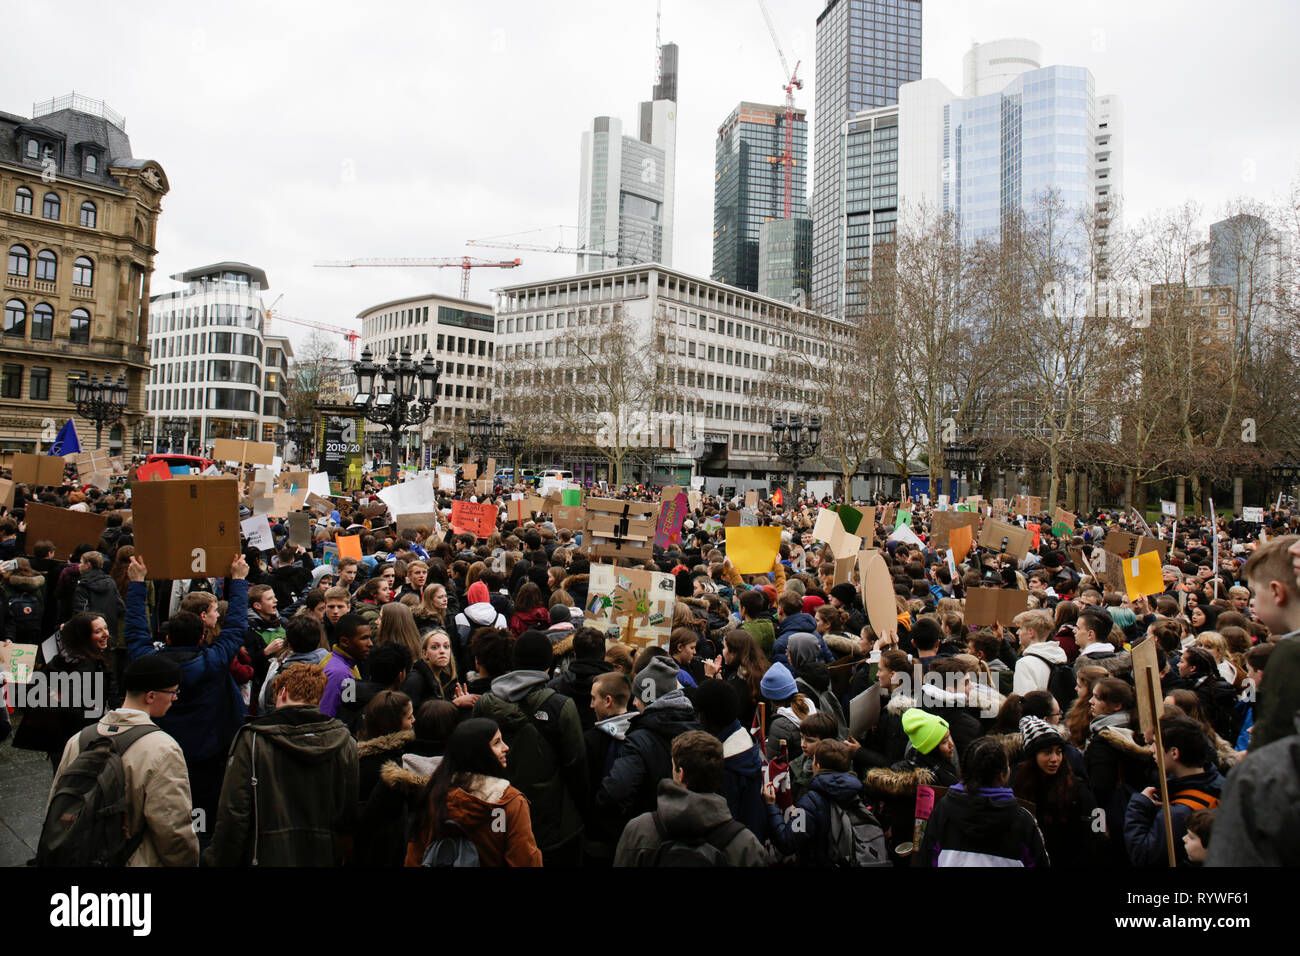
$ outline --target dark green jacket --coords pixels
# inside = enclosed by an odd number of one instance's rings
[[[1259,691],[1256,717],[1250,745],[1251,753],[1266,745],[1296,733],[1294,715],[1300,708],[1300,631],[1294,631],[1278,640],[1268,660],[1266,678]]]
[[[578,801],[586,801],[586,754],[580,720],[574,701],[547,688],[548,676],[544,671],[515,670],[492,680],[490,692],[479,698],[473,709],[473,716],[496,720],[508,749],[506,779],[526,796],[530,805],[535,842],[543,852],[553,850],[579,834],[583,827]],[[539,724],[551,728],[543,735]],[[560,706],[551,697],[562,699]]]
[[[204,866],[336,866],[343,861],[338,838],[351,835],[359,801],[357,744],[342,723],[309,706],[288,706],[245,724],[233,741],[228,759],[212,843],[201,855]]]

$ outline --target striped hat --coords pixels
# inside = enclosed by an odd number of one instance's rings
[[[1054,746],[1063,746],[1063,739],[1061,735],[1054,727],[1038,717],[1032,716],[1023,716],[1020,721],[1019,725],[1024,744],[1024,753],[1026,758],[1031,758],[1038,752]]]

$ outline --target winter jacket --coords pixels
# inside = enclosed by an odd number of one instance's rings
[[[356,744],[343,724],[308,705],[285,706],[244,726],[232,745],[225,773],[214,835],[202,858],[205,866],[336,866],[343,860],[338,840],[353,831],[358,801],[358,761]]]
[[[659,780],[671,778],[671,744],[673,739],[685,731],[702,730],[692,705],[681,690],[674,690],[657,698],[631,720],[619,755],[596,793],[596,808],[611,808],[627,819],[652,810],[656,807]]]
[[[913,698],[899,693],[895,693],[889,696],[881,709],[877,723],[860,741],[861,747],[855,760],[855,765],[861,762],[867,769],[876,767],[886,768],[901,760],[909,744],[909,740],[902,727],[902,715],[906,710],[916,706]]]
[[[967,793],[963,784],[958,783],[938,802],[927,824],[921,848],[921,858],[926,865],[940,867],[1046,867],[1049,861],[1043,838],[1032,815],[1017,802],[1011,790],[1005,787],[983,788],[976,796]]]
[[[721,738],[723,745],[723,782],[722,793],[733,817],[750,829],[760,841],[767,837],[767,812],[762,796],[763,774],[763,759],[759,746],[746,728],[737,720]]]
[[[1067,655],[1060,645],[1050,640],[1032,644],[1027,647],[1015,666],[1012,692],[1022,696],[1034,690],[1050,690],[1051,665],[1068,666]]]
[[[513,636],[517,638],[526,631],[532,629],[546,631],[550,625],[549,608],[539,607],[527,612],[516,611],[509,619],[509,628]]]
[[[831,664],[835,658],[818,632],[815,618],[811,615],[800,612],[781,620],[776,628],[771,658],[775,662],[789,664],[786,654],[786,646],[791,636],[800,633],[810,633],[817,638],[820,660]]]
[[[1070,787],[1064,810],[1058,818],[1046,806],[1042,788],[1048,780],[1044,775],[1035,771],[1022,789],[1019,769],[1013,770],[1016,796],[1035,804],[1035,816],[1053,867],[1090,867],[1100,864],[1106,844],[1104,833],[1098,831],[1097,802],[1085,780],[1077,775],[1068,756],[1071,747],[1062,741],[1070,768]],[[1007,735],[1007,740],[1014,740],[1017,752],[1021,748],[1020,734]],[[1067,772],[1063,765],[1057,775]]]
[[[472,775],[463,787],[452,788],[447,797],[448,818],[456,823],[475,846],[481,867],[542,867],[542,854],[534,835],[529,802],[522,792],[503,779],[491,776]],[[406,866],[419,866],[431,839],[430,831],[424,830],[407,845]]]
[[[490,692],[480,697],[473,707],[473,716],[494,719],[500,726],[503,739],[510,748],[505,777],[526,796],[532,809],[533,831],[538,846],[545,852],[559,847],[578,835],[582,828],[581,809],[586,796],[585,757],[581,726],[575,703],[547,687],[548,675],[543,671],[516,670],[492,679]]]
[[[473,663],[469,650],[472,633],[480,628],[487,627],[498,629],[508,629],[507,618],[499,613],[489,601],[469,605],[454,618],[456,635],[459,639],[456,646],[459,659],[469,664]]]
[[[120,705],[121,699],[114,681],[114,670],[103,661],[92,658],[75,658],[62,649],[39,669],[45,676],[44,683],[30,683],[25,699],[24,716],[14,732],[13,747],[56,753],[61,751],[70,739],[88,725],[96,723],[106,712]]]
[[[72,612],[90,611],[104,617],[110,632],[115,632],[124,610],[124,605],[116,584],[102,569],[90,568],[81,574],[73,596]]]
[[[773,657],[773,648],[775,641],[775,629],[771,619],[761,618],[760,619],[743,622],[740,627],[750,633],[762,651],[766,659],[771,661]]]
[[[1165,867],[1168,860],[1165,838],[1164,807],[1139,792],[1131,796],[1124,819],[1124,838],[1130,861],[1136,866]],[[1176,861],[1179,866],[1190,866],[1182,840],[1186,830],[1186,821],[1194,810],[1218,806],[1224,780],[1216,768],[1205,771],[1182,777],[1170,776],[1167,781]]]
[[[1293,714],[1292,733],[1262,747],[1254,748],[1228,776],[1215,817],[1213,835],[1206,863],[1210,866],[1300,866],[1300,714]],[[1268,662],[1271,669],[1276,657],[1276,650]]]
[[[358,768],[358,793],[360,805],[364,806],[379,783],[382,767],[389,762],[400,762],[406,749],[414,739],[414,730],[403,730],[362,741],[357,744]]]
[[[126,866],[198,866],[199,846],[191,814],[191,795],[184,755],[176,741],[165,732],[154,731],[139,738],[126,749],[122,756],[131,834],[145,833],[138,848],[127,861]],[[112,710],[95,725],[99,735],[112,736],[131,728],[154,724],[148,715],[138,710]],[[58,789],[59,778],[81,752],[81,734],[76,734],[68,740],[50,792],[50,799]]]
[[[871,769],[866,775],[864,783],[871,804],[876,810],[879,821],[887,833],[887,845],[895,863],[904,861],[894,855],[894,850],[900,843],[911,842],[913,835],[917,789],[920,785],[951,787],[959,782],[955,766],[936,750],[922,756],[909,743],[902,759],[891,766]]]
[[[614,670],[615,666],[603,660],[575,660],[567,669],[555,675],[548,684],[551,688],[573,700],[577,708],[581,725],[584,732],[595,724],[596,719],[591,707],[591,688],[594,681],[599,675]]]
[[[355,684],[360,681],[361,673],[354,662],[336,644],[327,657],[323,659],[323,666],[328,681],[319,704],[320,712],[327,716],[336,716],[343,702],[344,690],[350,685],[353,689],[351,696],[355,699]]]
[[[39,643],[51,633],[45,629],[46,591],[46,579],[42,574],[24,575],[13,573],[3,584],[3,605],[0,609],[0,616],[3,620],[3,638],[20,643]]]
[[[182,668],[182,677],[179,697],[165,716],[155,722],[179,742],[189,765],[228,750],[246,714],[246,707],[229,669],[245,638],[248,583],[243,579],[230,581],[226,626],[212,645],[197,647],[156,647],[151,640],[145,604],[146,590],[144,582],[132,582],[128,585],[126,630],[129,658],[133,659],[152,653],[165,654]]]
[[[411,699],[414,710],[418,712],[421,705],[428,700],[452,700],[457,679],[453,677],[450,667],[435,674],[428,662],[422,658],[413,664],[401,688]]]
[[[378,783],[364,801],[357,827],[354,862],[358,866],[401,866],[405,860],[408,842],[413,838],[412,827],[419,815],[421,802],[430,777],[441,761],[446,741],[412,739],[406,744],[400,756],[384,763],[380,769]]]
[[[658,783],[656,811],[661,825],[672,840],[701,840],[716,827],[733,819],[728,803],[720,793],[696,793],[669,779]],[[652,812],[646,812],[629,822],[618,842],[614,862],[615,867],[654,866],[657,854],[665,841],[660,835]],[[747,828],[742,827],[722,849],[728,866],[763,866],[767,864],[767,855],[758,838]]]
[[[814,775],[808,792],[796,802],[791,811],[784,815],[774,804],[767,804],[769,832],[773,844],[782,854],[797,854],[799,866],[832,866],[830,843],[832,803],[846,811],[862,801],[864,788],[861,780],[850,772],[830,772]]]
[[[1300,630],[1285,635],[1277,641],[1268,661],[1268,679],[1259,689],[1255,715],[1255,726],[1250,745],[1251,752],[1296,733],[1293,716],[1300,708]]]
[[[275,678],[279,672],[294,663],[307,663],[317,667],[328,656],[329,652],[322,648],[316,648],[308,652],[302,653],[292,653],[282,659],[272,659],[270,663],[258,697],[258,712],[265,715],[275,709],[274,700],[271,693],[271,688]]]
[[[1126,865],[1128,861],[1123,835],[1123,822],[1131,796],[1157,781],[1155,762],[1149,749],[1134,738],[1133,731],[1125,726],[1125,720],[1122,714],[1094,720],[1090,726],[1090,736],[1084,751],[1088,777],[1095,798],[1105,814],[1110,845],[1108,861],[1110,865]]]

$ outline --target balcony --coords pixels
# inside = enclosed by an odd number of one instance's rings
[[[75,299],[81,299],[92,300],[96,297],[93,287],[88,287],[73,285],[71,288],[71,297]]]
[[[5,288],[8,289],[24,291],[31,289],[31,279],[25,276],[7,275],[5,281]]]
[[[45,280],[37,279],[33,281],[34,291],[51,295],[56,295],[56,282]]]

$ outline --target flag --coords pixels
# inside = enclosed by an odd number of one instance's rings
[[[60,431],[50,448],[48,455],[55,456],[63,456],[82,452],[74,421],[70,418]]]
[[[777,488],[772,494],[772,501],[777,507],[783,506],[783,494],[782,489]]]

